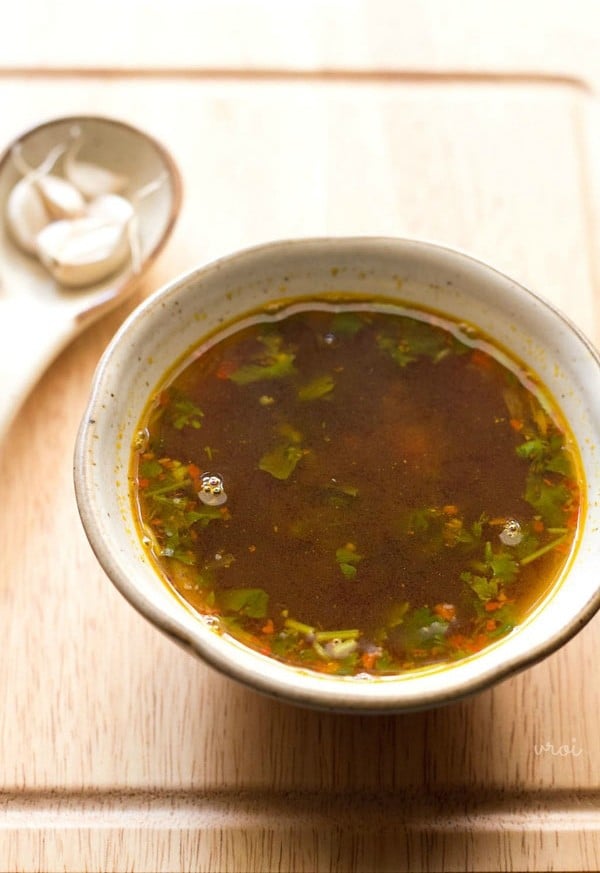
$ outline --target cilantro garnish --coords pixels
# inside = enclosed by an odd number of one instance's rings
[[[357,574],[357,566],[361,561],[363,556],[357,553],[354,543],[348,543],[336,550],[336,560],[343,575],[348,579],[354,579]]]
[[[223,513],[219,507],[200,504],[195,493],[188,466],[176,460],[168,458],[163,459],[147,458],[140,465],[140,475],[148,483],[140,493],[147,508],[148,518],[153,531],[153,537],[159,554],[167,558],[174,558],[187,565],[194,565],[197,561],[194,546],[195,529],[206,527],[211,521],[223,519]]]
[[[452,351],[454,338],[448,333],[427,322],[411,318],[400,318],[400,329],[396,337],[384,336],[377,337],[377,344],[379,348],[390,356],[399,366],[403,367],[422,358],[430,358],[436,363]]]
[[[412,352],[408,344],[394,340],[390,337],[383,336],[378,338],[377,343],[380,350],[388,354],[400,367],[404,367],[417,360],[418,356]]]
[[[444,644],[449,623],[438,616],[428,607],[419,607],[407,613],[399,628],[400,635],[406,650],[423,649],[428,650],[435,646],[439,646]]]
[[[299,446],[293,443],[280,443],[267,452],[260,458],[258,466],[262,470],[268,473],[275,478],[281,480],[286,480],[295,469],[298,463],[304,455],[307,452]]]
[[[252,362],[242,365],[227,376],[232,381],[241,386],[263,380],[279,379],[295,373],[294,360],[296,355],[288,350],[282,349],[282,337],[277,334],[269,333],[259,338],[265,350],[258,353]]]
[[[498,580],[503,584],[508,585],[514,581],[518,568],[518,564],[511,555],[503,551],[495,553],[492,552],[490,543],[486,543],[486,560],[492,572],[492,577]]]
[[[180,392],[170,388],[166,416],[171,425],[177,430],[181,430],[185,427],[190,427],[194,429],[201,429],[204,412],[192,401]]]
[[[309,401],[326,397],[332,392],[335,386],[335,382],[333,378],[330,374],[325,374],[316,377],[298,390],[298,399],[302,401]]]
[[[333,318],[331,324],[331,329],[334,335],[340,335],[353,336],[363,328],[365,323],[363,317],[353,311],[338,312]]]
[[[139,466],[139,476],[143,478],[152,479],[158,477],[164,472],[162,466],[155,458],[143,461]]]
[[[269,598],[267,592],[260,588],[235,588],[222,590],[216,593],[216,597],[219,607],[227,612],[231,612],[244,615],[253,618],[264,618],[267,613]]]
[[[563,482],[554,483],[533,470],[528,477],[526,486],[525,499],[542,518],[547,527],[560,527],[564,525],[566,514],[566,507],[571,497],[570,491]]]
[[[474,592],[483,603],[497,598],[505,586],[510,585],[515,579],[518,569],[518,563],[511,555],[503,551],[494,552],[489,541],[485,543],[483,561],[472,561],[472,567],[477,572],[464,571],[460,577]]]
[[[567,476],[571,474],[571,465],[565,449],[564,437],[561,433],[555,432],[549,438],[545,439],[539,437],[528,439],[516,447],[516,452],[519,457],[529,461],[532,469],[538,472],[545,471]]]
[[[466,570],[460,575],[461,581],[466,582],[482,602],[487,602],[491,600],[495,600],[499,593],[498,579],[492,578],[488,578],[484,576],[474,574]]]
[[[319,493],[322,502],[331,506],[341,509],[349,507],[356,499],[359,495],[359,490],[356,486],[339,484],[335,482],[329,484],[320,490]]]

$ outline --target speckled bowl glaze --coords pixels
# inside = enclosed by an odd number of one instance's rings
[[[157,627],[223,673],[269,695],[301,705],[347,712],[400,712],[445,704],[480,690],[544,658],[572,638],[599,608],[598,568],[600,560],[600,402],[600,358],[578,329],[547,302],[493,269],[460,253],[427,243],[385,238],[328,238],[278,242],[243,251],[191,272],[154,294],[132,314],[117,333],[100,362],[77,441],[75,459],[76,494],[82,520],[92,546],[107,575],[133,606]],[[130,448],[148,397],[181,355],[225,323],[277,299],[312,297],[335,291],[360,296],[374,294],[423,306],[471,323],[492,336],[541,378],[565,414],[580,450],[586,482],[585,510],[574,555],[550,594],[517,630],[479,653],[449,666],[422,669],[399,677],[371,678],[335,677],[287,666],[251,650],[220,632],[190,608],[163,582],[139,539],[128,490]]]

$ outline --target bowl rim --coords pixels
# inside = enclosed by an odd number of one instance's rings
[[[463,659],[450,669],[441,666],[437,673],[457,676],[461,664],[468,662],[484,665],[469,678],[453,683],[439,683],[436,692],[427,695],[411,693],[420,676],[433,671],[419,670],[392,680],[357,681],[352,677],[325,677],[313,671],[290,667],[230,640],[216,651],[212,645],[207,647],[201,620],[190,613],[191,621],[186,620],[185,606],[180,609],[181,616],[178,621],[158,607],[123,569],[110,544],[103,539],[96,522],[97,509],[92,467],[95,413],[103,386],[127,336],[154,310],[189,287],[247,258],[266,257],[289,250],[369,247],[372,252],[378,248],[412,249],[428,257],[440,256],[479,271],[482,276],[512,286],[537,306],[541,306],[562,323],[576,341],[582,345],[600,370],[600,354],[582,330],[555,305],[489,264],[456,248],[429,241],[399,237],[361,236],[321,236],[278,240],[247,247],[186,271],[151,294],[133,310],[116,331],[101,357],[94,374],[90,393],[76,439],[73,471],[77,506],[85,532],[96,557],[112,583],[140,614],[187,650],[193,652],[220,672],[272,697],[317,709],[369,713],[412,711],[450,703],[474,694],[535,664],[559,649],[588,623],[600,608],[600,585],[593,593],[583,607],[558,630],[524,652],[518,652],[498,663],[486,664],[482,654]],[[226,636],[208,631],[209,637],[225,640]],[[244,650],[241,660],[235,657],[236,648]],[[388,689],[383,695],[375,689]]]

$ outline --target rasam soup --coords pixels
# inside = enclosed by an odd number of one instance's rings
[[[339,675],[395,674],[466,657],[510,633],[554,585],[573,547],[581,501],[577,453],[566,426],[538,380],[475,329],[426,312],[381,302],[341,302],[304,302],[253,314],[192,351],[156,392],[140,425],[133,454],[132,493],[143,539],[164,579],[199,613],[215,616],[215,627],[259,651],[287,663]]]

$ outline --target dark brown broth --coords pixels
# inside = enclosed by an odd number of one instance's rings
[[[333,672],[395,672],[470,654],[509,632],[553,584],[573,543],[579,500],[574,453],[555,409],[550,413],[535,383],[475,333],[421,312],[398,316],[381,307],[348,305],[305,309],[269,318],[261,316],[190,360],[157,398],[142,425],[150,434],[137,446],[134,495],[143,528],[160,568],[181,595],[200,611],[220,614],[226,629],[257,649],[287,661]],[[220,476],[228,499],[219,506],[206,506],[197,496],[203,474]],[[521,542],[505,545],[500,536],[509,520],[519,521]],[[211,518],[194,518],[198,511],[211,513]]]

